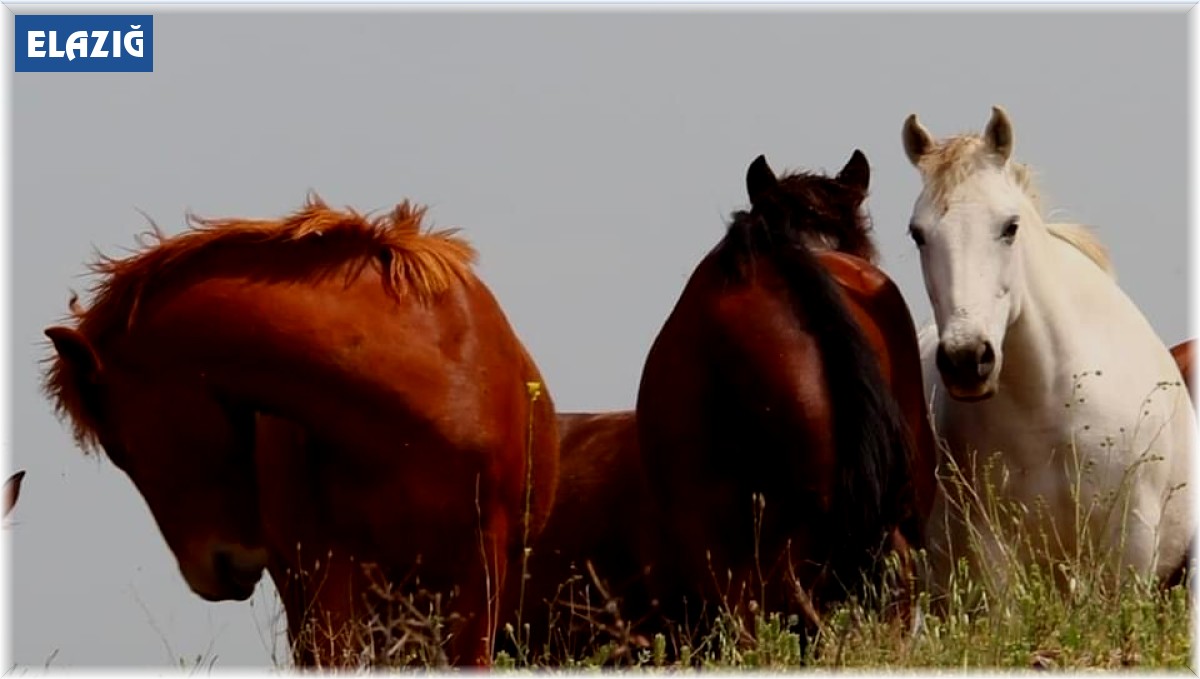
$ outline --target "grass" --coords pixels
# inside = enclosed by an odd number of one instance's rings
[[[945,607],[933,607],[926,591],[916,596],[922,622],[915,630],[895,617],[880,613],[879,603],[846,602],[825,613],[820,629],[807,637],[793,630],[796,622],[769,611],[756,614],[749,630],[742,619],[723,611],[707,633],[668,658],[668,648],[679,642],[659,634],[640,647],[625,640],[598,640],[575,648],[572,654],[525,663],[502,652],[495,658],[498,670],[556,667],[568,670],[617,666],[646,670],[696,668],[711,670],[794,670],[803,668],[916,669],[1185,669],[1192,666],[1191,606],[1185,585],[1166,589],[1151,581],[1129,576],[1113,589],[1106,581],[1080,580],[1072,592],[1058,587],[1053,576],[1033,566],[1013,575],[1007,596],[997,599],[977,596],[979,587],[969,579],[964,560]],[[402,644],[365,643],[352,665],[375,668],[394,666],[444,668],[444,658],[430,642],[437,634],[408,635],[413,628],[426,631],[443,624],[433,610],[420,611],[405,598],[407,618],[373,618],[369,637],[408,641]]]
[[[909,603],[919,611],[917,625],[906,624],[890,612],[898,602],[890,598],[895,588],[869,586],[865,601],[847,601],[825,612],[815,633],[797,632],[799,620],[759,610],[748,623],[724,609],[705,633],[689,640],[669,639],[660,634],[648,640],[614,633],[612,622],[593,625],[594,635],[569,647],[561,644],[549,657],[523,650],[515,657],[502,652],[496,657],[496,669],[517,671],[550,667],[572,670],[617,666],[643,670],[698,668],[710,670],[795,670],[803,668],[916,669],[1184,669],[1192,667],[1191,601],[1187,585],[1168,588],[1130,573],[1115,579],[1104,565],[1080,552],[1050,567],[1018,560],[1014,545],[1003,588],[995,588],[973,575],[964,556],[943,599],[935,601],[928,589],[916,592]],[[417,644],[390,656],[377,643],[358,658],[360,667],[410,666],[445,667],[443,655]],[[393,630],[438,627],[436,610],[419,611],[409,603],[408,617]],[[884,565],[885,578],[899,577],[899,560],[892,558]],[[376,617],[373,632],[390,632]],[[510,625],[498,634],[521,636]],[[923,550],[915,557],[919,565],[927,563]],[[607,613],[614,613],[615,602],[610,602]],[[1071,574],[1065,587],[1063,573]]]
[[[585,611],[584,635],[566,630],[568,622],[580,617],[580,609],[552,611],[557,643],[542,653],[521,646],[521,626],[504,625],[497,633],[520,649],[515,656],[498,652],[494,665],[500,672],[591,671],[615,667],[635,672],[680,671],[786,671],[840,669],[876,671],[935,670],[1190,670],[1193,666],[1191,582],[1169,588],[1128,572],[1117,579],[1101,558],[1083,549],[1047,564],[1023,560],[1021,547],[1046,543],[1046,536],[1017,530],[1004,533],[1005,577],[1000,584],[973,574],[966,554],[960,560],[944,597],[937,600],[928,588],[915,592],[908,601],[896,601],[901,589],[870,582],[864,600],[846,601],[824,612],[815,632],[801,633],[798,619],[770,611],[756,611],[749,621],[722,609],[706,630],[689,638],[638,637],[621,618],[617,599]],[[341,669],[375,670],[398,667],[448,670],[443,645],[454,618],[442,614],[443,597],[423,591],[408,593],[378,578],[375,585],[376,606],[372,616],[355,627],[338,631],[351,639],[344,657],[322,656]],[[1028,514],[1028,508],[998,501],[989,490],[975,500],[996,525],[1025,526],[1011,518]],[[564,598],[598,592],[601,600],[608,596],[594,574],[563,585]],[[212,673],[216,658],[183,659],[174,655],[185,673]],[[961,496],[967,494],[962,475],[951,466],[940,482]],[[919,625],[909,625],[890,612],[906,602],[918,611]],[[890,557],[884,566],[883,584],[902,577],[898,558]],[[929,569],[923,550],[914,558],[921,572]],[[291,670],[290,663],[276,659],[276,670]],[[330,638],[308,629],[305,639]]]
[[[551,612],[553,645],[550,649],[528,649],[523,599],[514,612],[517,625],[503,624],[496,633],[517,649],[514,656],[502,651],[494,658],[497,670],[522,672],[552,667],[562,670],[593,670],[615,666],[637,671],[726,670],[781,671],[834,668],[881,670],[1099,669],[1184,670],[1193,667],[1191,580],[1168,589],[1153,579],[1115,570],[1092,539],[1096,525],[1103,533],[1108,517],[1124,515],[1123,492],[1085,497],[1081,491],[1089,469],[1069,455],[1064,463],[1073,480],[1077,542],[1044,528],[1043,504],[1030,507],[1010,500],[1005,493],[1006,475],[989,459],[976,474],[974,457],[968,470],[960,468],[945,454],[938,481],[944,497],[963,515],[971,518],[967,542],[944,589],[919,588],[908,590],[894,586],[903,575],[898,557],[888,556],[879,582],[867,582],[863,598],[844,602],[825,611],[813,630],[805,633],[799,619],[749,605],[747,618],[733,614],[727,604],[704,630],[687,638],[641,637],[622,619],[619,601],[609,596],[594,572],[559,587],[594,602],[598,592],[601,605]],[[342,630],[356,639],[354,656],[339,660],[357,668],[418,667],[446,669],[446,657],[441,648],[453,619],[442,615],[441,597],[424,592],[406,594],[382,584],[375,591],[383,605],[360,629]],[[927,554],[920,550],[913,559],[925,583],[931,569]],[[1124,478],[1133,478],[1139,466],[1156,462],[1154,456],[1140,455]],[[530,536],[525,535],[520,577],[525,578]],[[970,564],[984,558],[995,568],[975,572]],[[894,612],[903,605],[915,613],[908,623]],[[568,623],[579,619],[582,610],[588,624],[568,630]]]

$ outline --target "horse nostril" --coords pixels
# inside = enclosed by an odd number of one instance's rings
[[[954,370],[954,365],[943,344],[939,344],[936,353],[936,365],[939,371],[943,373],[952,373]]]
[[[990,375],[995,365],[995,353],[992,344],[986,340],[978,351],[977,366],[978,375],[984,378]]]
[[[936,363],[938,368],[942,373],[962,382],[969,383],[988,378],[994,369],[996,357],[994,349],[991,343],[986,340],[976,344],[946,349],[944,345],[939,344],[936,354]]]

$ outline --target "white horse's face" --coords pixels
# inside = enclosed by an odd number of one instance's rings
[[[1023,277],[1019,241],[1022,193],[1000,168],[988,168],[958,186],[946,197],[945,206],[936,206],[924,192],[917,201],[910,226],[910,234],[918,246],[925,283],[939,332],[937,366],[950,395],[963,400],[978,400],[994,394],[1003,361],[1003,341],[1007,327],[1016,319]]]
[[[1012,132],[1002,111],[995,113],[981,144],[968,161],[972,169],[959,181],[934,188],[922,169],[925,186],[916,202],[910,224],[910,234],[919,249],[925,285],[935,316],[940,339],[935,362],[950,395],[961,400],[983,400],[995,394],[1003,362],[1003,343],[1007,328],[1018,318],[1024,278],[1020,230],[1023,216],[1031,215],[1027,198],[1008,167]],[[933,138],[911,116],[905,128],[905,146],[913,163],[921,168],[920,159],[934,148]]]

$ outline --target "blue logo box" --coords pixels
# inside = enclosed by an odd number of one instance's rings
[[[15,19],[15,72],[153,72],[153,15],[36,15],[16,14]]]

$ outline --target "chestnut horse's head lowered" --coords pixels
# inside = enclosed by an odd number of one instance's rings
[[[557,433],[552,402],[537,369],[490,292],[472,273],[473,248],[449,232],[426,232],[420,227],[424,210],[406,203],[374,220],[311,200],[300,211],[280,220],[192,220],[192,229],[171,238],[157,234],[151,246],[126,259],[102,259],[95,267],[101,278],[89,308],[75,308],[74,323],[46,329],[57,353],[46,372],[46,389],[84,447],[100,446],[130,477],[147,501],[191,588],[207,599],[246,598],[267,564],[286,604],[293,641],[310,613],[344,628],[364,618],[361,564],[374,564],[388,579],[403,580],[419,565],[421,586],[456,593],[449,609],[462,624],[450,633],[449,662],[487,662],[508,561],[545,523],[557,480]],[[344,662],[356,654],[325,639],[325,657],[301,656],[313,662]],[[295,574],[318,572],[320,583],[294,583]]]
[[[236,409],[219,394],[190,383],[190,377],[138,363],[135,348],[131,353],[117,337],[125,330],[124,317],[132,321],[136,297],[117,299],[114,286],[102,286],[92,313],[85,312],[72,300],[77,327],[55,326],[45,330],[57,353],[46,374],[45,389],[54,400],[59,413],[71,417],[76,439],[86,453],[99,445],[113,463],[128,475],[145,499],[191,590],[208,601],[248,599],[261,576],[267,557],[260,535],[248,411]],[[117,272],[118,262],[105,262],[96,269]]]

